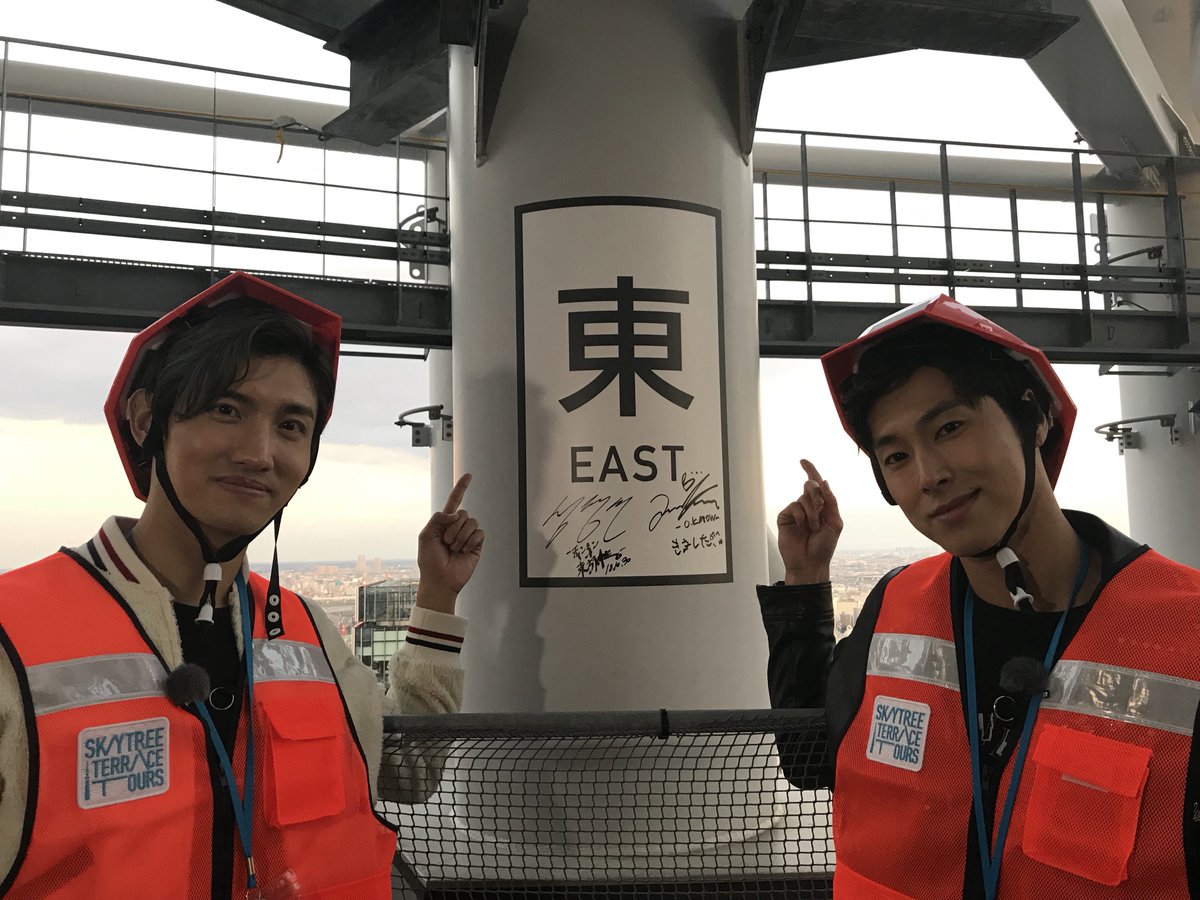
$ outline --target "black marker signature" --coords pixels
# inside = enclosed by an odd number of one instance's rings
[[[598,541],[589,541],[579,544],[569,551],[569,555],[574,557],[577,562],[576,568],[580,578],[592,574],[609,574],[632,561],[625,551],[624,547],[615,550],[607,548],[602,550],[598,549],[599,545]]]
[[[623,511],[632,501],[632,497],[619,497],[592,495],[573,499],[565,496],[553,512],[543,521],[543,527],[553,527],[553,532],[545,544],[547,548],[575,521],[583,520],[575,539],[577,545],[589,540],[602,525],[604,530],[599,539],[607,543],[618,539],[627,532],[624,528],[614,531],[619,527],[617,521]]]
[[[652,505],[661,501],[662,509],[656,511],[651,515],[648,525],[648,530],[653,531],[665,516],[675,512],[677,520],[682,521],[693,507],[711,505],[719,509],[720,505],[717,499],[705,499],[705,495],[720,487],[715,483],[705,485],[709,478],[709,473],[684,472],[680,480],[681,485],[688,493],[681,504],[672,507],[669,495],[662,493],[655,495],[650,501]]]

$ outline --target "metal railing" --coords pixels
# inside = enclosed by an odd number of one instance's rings
[[[428,266],[448,266],[444,146],[430,142],[394,141],[380,149],[326,136],[286,115],[269,115],[269,110],[337,109],[327,101],[349,95],[345,87],[40,42],[0,38],[0,250],[10,253],[208,267],[212,273],[234,267],[322,278],[445,283],[444,272],[430,280]],[[55,53],[93,61],[100,73],[78,78],[77,90],[56,94],[29,88],[36,75],[57,72]],[[138,147],[137,157],[83,151],[90,138],[113,126],[127,128],[125,139]],[[91,181],[84,196],[72,196],[54,176],[69,167],[86,172]],[[66,118],[78,136],[65,148],[63,139],[41,141],[37,129]],[[177,134],[158,154],[145,148],[145,127]],[[270,172],[262,151],[245,152],[257,144],[279,164],[286,154],[302,154],[301,164]],[[329,177],[331,155],[365,161],[341,167],[350,178]],[[285,215],[277,208],[282,197],[290,206],[311,209],[306,215]],[[183,146],[192,164],[176,158]],[[436,184],[430,184],[430,171],[441,173]],[[104,96],[106,86],[123,96]],[[443,156],[430,169],[430,155]]]
[[[1181,312],[1185,295],[1200,293],[1200,270],[1187,267],[1198,239],[1185,236],[1176,174],[1182,165],[1194,170],[1198,161],[1133,153],[830,133],[760,129],[756,155],[756,221],[761,232],[758,275],[769,299],[818,299],[813,287],[822,283],[880,286],[873,299],[904,303],[904,286],[945,288],[953,297],[962,287],[1007,291],[1019,309],[1030,291],[1079,293],[1077,308],[1091,309],[1097,296],[1108,310],[1140,294],[1170,295]],[[874,193],[874,215],[824,215],[819,208]],[[1100,158],[1135,159],[1141,182],[1118,179],[1101,164]],[[1110,227],[1114,207],[1131,208],[1143,227]],[[761,166],[759,156],[788,157],[794,164],[787,168]],[[780,296],[779,285],[790,281],[803,284],[802,293]],[[960,251],[965,244],[995,248],[987,255]],[[887,154],[891,164],[872,166],[869,159]],[[763,137],[783,139],[792,143],[763,145]],[[1069,301],[1046,298],[1050,306],[1072,305]],[[874,249],[863,253],[862,242],[873,238]],[[813,202],[816,192],[825,192],[824,204]],[[989,302],[1006,303],[1001,294]]]
[[[377,149],[329,139],[300,124],[300,105],[319,123],[336,108],[292,97],[253,105],[263,95],[317,91],[347,93],[344,88],[0,38],[5,55],[0,82],[0,260],[0,322],[75,327],[142,327],[195,287],[235,267],[264,274],[340,311],[349,342],[450,346],[445,146],[401,141]],[[1198,239],[1186,235],[1178,179],[1195,173],[1197,160],[1115,152],[760,129],[755,147],[760,354],[814,357],[851,339],[879,317],[879,305],[912,302],[942,291],[987,309],[993,320],[1043,348],[1057,361],[1183,366],[1200,364],[1199,268],[1189,266]],[[151,126],[155,135],[176,133],[204,159],[178,160],[167,154],[81,152],[77,143],[41,141],[37,129],[65,115],[77,122]],[[21,88],[19,56],[30,49],[86,54],[89,59],[168,68],[189,85],[103,74],[59,79],[70,88],[54,96]],[[368,183],[355,172],[383,154],[390,158],[387,185]],[[425,175],[418,190],[402,184],[401,169],[413,161]],[[155,180],[184,179],[189,191],[155,195]],[[284,156],[311,171],[274,171],[276,138]],[[1113,175],[1101,161],[1130,158],[1134,176]],[[246,145],[256,149],[254,165],[223,157]],[[143,102],[102,102],[106,88]],[[66,169],[94,166],[81,186]],[[30,176],[54,165],[62,178]],[[154,91],[182,91],[167,105]],[[114,190],[118,177],[134,187]]]
[[[421,803],[382,802],[379,809],[400,830],[393,872],[393,896],[412,898],[492,898],[658,896],[720,898],[830,898],[833,857],[828,791],[815,788],[826,753],[824,717],[815,711],[658,711],[619,713],[469,714],[385,719],[385,756],[419,755],[440,765],[441,781]],[[381,795],[412,793],[402,774],[381,780]],[[783,768],[776,747],[776,734],[786,735]]]

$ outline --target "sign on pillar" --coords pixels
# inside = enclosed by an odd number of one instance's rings
[[[516,208],[520,544],[521,586],[572,586],[677,584],[733,581],[730,526],[721,268],[721,217],[717,209],[671,200],[641,197],[566,198]]]

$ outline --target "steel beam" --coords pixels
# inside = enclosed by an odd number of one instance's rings
[[[124,331],[137,331],[226,274],[228,270],[16,253],[0,253],[0,324]],[[310,277],[276,273],[258,273],[271,282],[332,309],[343,317],[344,342],[447,348],[450,343],[450,306],[447,288],[380,281]]]
[[[0,222],[9,227],[131,238],[161,240],[199,244],[313,253],[369,259],[397,260],[427,264],[449,265],[449,253],[444,250],[389,246],[381,244],[366,244],[282,236],[159,225],[148,223],[129,222],[5,211]]]
[[[1075,363],[1151,363],[1200,366],[1200,346],[1171,347],[1175,332],[1175,313],[1134,310],[1092,310],[1091,317],[1094,339],[1087,341],[1087,321],[1079,309],[1043,309],[1007,307],[976,307],[979,312],[1009,331],[1042,348],[1053,361]],[[859,336],[868,326],[896,310],[892,303],[861,303],[830,301],[759,301],[760,355],[775,357],[817,357]],[[1193,326],[1200,324],[1199,314],[1193,316]]]
[[[223,270],[9,253],[0,255],[0,324],[129,331],[141,328],[227,272]],[[1055,362],[1200,366],[1200,346],[1172,347],[1177,330],[1175,313],[1132,309],[1092,310],[1093,339],[1086,341],[1086,324],[1080,310],[996,307],[979,310],[999,325],[1044,349]],[[343,316],[344,341],[397,346],[448,347],[451,342],[449,289],[430,286],[262,273],[268,280],[329,307]],[[814,358],[858,336],[865,328],[896,309],[892,303],[815,302],[759,300],[760,352],[761,356]],[[1200,326],[1200,312],[1190,316],[1193,335]]]
[[[347,223],[323,222],[312,220],[163,206],[31,192],[5,191],[0,196],[0,204],[32,210],[51,210],[89,216],[99,215],[132,219],[176,222],[204,226],[318,235],[395,244],[398,240],[407,245],[447,248],[450,242],[449,235],[444,233],[355,225]],[[13,225],[6,217],[16,212],[0,216],[0,224]],[[58,227],[51,230],[75,230],[67,218],[67,228]]]
[[[328,41],[367,11],[376,0],[220,0],[229,5],[309,35]]]
[[[912,49],[928,49],[1027,58],[1041,51],[1077,21],[1077,17],[1050,12],[1050,3],[1021,0],[989,0],[980,3],[969,0],[814,0],[793,2],[791,13],[785,21],[788,31],[782,35],[772,61],[773,70]]]
[[[446,47],[441,38],[443,21],[437,0],[410,0],[404,4],[378,3],[326,44],[326,49],[350,58],[351,66],[349,109],[324,125],[324,132],[374,145],[380,144],[419,125],[446,108],[448,93],[448,61]]]

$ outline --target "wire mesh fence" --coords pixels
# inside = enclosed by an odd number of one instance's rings
[[[400,830],[392,880],[394,897],[416,900],[615,897],[830,898],[833,863],[829,792],[817,786],[825,756],[825,721],[819,711],[750,711],[493,714],[388,718],[381,796],[425,802],[381,801],[380,812]]]

